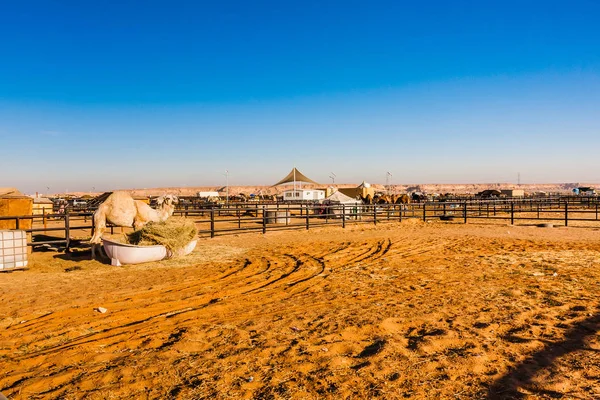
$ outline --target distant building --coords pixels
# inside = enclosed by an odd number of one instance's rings
[[[214,191],[205,191],[201,192],[198,192],[197,195],[199,198],[212,200],[213,199],[219,199],[220,196],[218,192]]]
[[[586,195],[596,195],[596,192],[594,188],[588,187],[584,187],[586,188],[580,188],[580,193],[584,193]]]
[[[476,194],[476,197],[484,199],[498,198],[503,193],[498,190],[492,189],[488,189],[480,192]]]
[[[283,201],[304,201],[321,200],[325,199],[325,190],[305,189],[293,189],[291,190],[287,190],[283,192]]]
[[[50,199],[42,197],[36,197],[34,198],[33,199],[33,204],[32,213],[35,215],[48,214],[52,214],[53,212],[53,203]]]
[[[596,195],[596,192],[594,188],[590,187],[579,187],[574,189],[573,188],[573,193],[577,195],[592,196]]]
[[[501,190],[501,195],[508,197],[524,197],[525,193],[524,194],[524,190],[520,189],[507,189],[505,190]]]

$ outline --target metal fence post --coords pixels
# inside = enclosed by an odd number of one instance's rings
[[[423,203],[423,221],[426,222],[426,203]]]
[[[466,200],[463,204],[463,212],[464,222],[466,225],[467,221],[467,203]]]
[[[211,238],[214,238],[215,234],[215,219],[214,210],[212,207],[210,210],[210,222]]]
[[[377,210],[376,205],[373,205],[373,211],[374,225],[378,224],[377,223]]]
[[[264,235],[266,233],[267,223],[266,209],[264,205],[262,211],[263,220],[262,229]]]
[[[345,228],[345,206],[346,205],[342,204],[342,227]]]
[[[309,205],[307,203],[306,208],[306,229],[309,230],[309,208],[308,210]],[[302,211],[302,206],[301,209]]]
[[[568,226],[568,202],[565,202],[565,226]]]
[[[514,225],[514,202],[511,202],[511,225]]]
[[[70,210],[66,209],[64,219],[65,217],[65,230],[66,248],[65,252],[70,254],[70,216],[69,211]]]

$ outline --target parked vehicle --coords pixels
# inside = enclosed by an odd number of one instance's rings
[[[72,202],[72,206],[78,208],[82,208],[87,206],[87,201],[82,199],[74,199]]]

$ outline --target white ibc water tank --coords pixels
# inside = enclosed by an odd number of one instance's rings
[[[0,230],[0,271],[27,267],[27,236],[25,231],[21,230]]]

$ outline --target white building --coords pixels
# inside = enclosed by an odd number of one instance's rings
[[[218,198],[220,196],[218,192],[214,191],[206,191],[204,192],[198,192],[197,195],[198,197],[203,198],[209,198],[214,197]]]
[[[325,199],[325,190],[305,189],[294,189],[288,190],[283,192],[283,201],[292,201],[301,200],[308,201],[317,200],[321,200]]]
[[[207,191],[205,192],[198,192],[197,194],[198,198],[204,201],[213,202],[217,202],[220,200],[220,196],[218,192],[212,191]]]
[[[524,197],[525,193],[524,194],[524,190],[520,189],[508,189],[506,190],[501,190],[501,194],[508,197]]]

